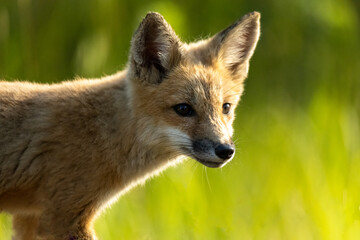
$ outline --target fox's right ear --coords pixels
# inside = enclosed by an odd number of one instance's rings
[[[247,76],[250,58],[251,58],[255,49],[260,33],[260,13],[256,12],[253,12],[246,15],[226,29],[214,36],[209,43],[208,47],[212,53],[212,59],[221,64],[230,71],[231,74],[236,78],[243,78]]]
[[[159,13],[149,12],[143,20],[133,36],[131,43],[130,63],[136,77],[145,82],[156,84],[161,83],[162,80],[171,69],[179,63],[181,57],[180,50],[180,46],[181,42],[171,27]]]

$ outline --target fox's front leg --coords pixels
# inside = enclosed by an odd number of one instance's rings
[[[39,223],[39,235],[45,239],[52,240],[95,240],[97,239],[93,232],[89,223],[92,218],[93,214],[93,209],[85,208],[77,212],[64,208],[58,208],[55,204],[54,207],[49,209],[45,211],[40,218]],[[72,205],[68,206],[71,207]]]
[[[39,220],[38,216],[34,215],[14,215],[13,218],[13,226],[15,233],[14,232],[13,240],[38,240],[37,236],[38,220]]]

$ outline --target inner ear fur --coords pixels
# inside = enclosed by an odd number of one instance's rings
[[[248,73],[249,62],[253,54],[260,35],[260,13],[256,12],[253,12],[246,15],[224,30],[214,36],[209,43],[209,50],[212,51],[212,60],[221,64],[230,71],[230,73],[236,77],[246,77]]]
[[[151,12],[146,15],[134,35],[131,42],[131,62],[134,66],[136,74],[143,80],[152,83],[160,83],[166,74],[179,63],[181,57],[180,48],[181,42],[171,27],[159,13]]]

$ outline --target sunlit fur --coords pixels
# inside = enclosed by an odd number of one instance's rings
[[[128,67],[117,74],[99,79],[81,79],[50,85],[21,82],[0,82],[0,209],[13,214],[14,239],[96,239],[92,227],[93,221],[100,211],[129,189],[186,157],[190,157],[210,167],[221,167],[232,159],[220,159],[213,149],[220,144],[232,144],[234,112],[243,90],[243,83],[248,73],[249,63],[259,37],[260,13],[254,12],[245,16],[228,28],[209,39],[190,44],[182,43],[160,14],[150,13],[145,17],[132,39]],[[189,104],[195,112],[192,116],[184,117],[175,112],[174,106],[181,103]],[[223,113],[223,103],[231,103],[231,108],[228,114]]]

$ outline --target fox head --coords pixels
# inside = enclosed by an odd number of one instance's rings
[[[258,12],[249,13],[224,30],[208,39],[189,44],[181,42],[170,26],[160,14],[151,12],[145,17],[132,38],[128,76],[130,88],[129,96],[132,113],[138,120],[138,128],[140,132],[138,138],[161,149],[163,154],[175,154],[188,156],[209,167],[222,167],[234,157],[235,149],[232,139],[235,110],[243,91],[244,80],[247,76],[249,67],[249,61],[255,49],[260,33],[260,16]]]

